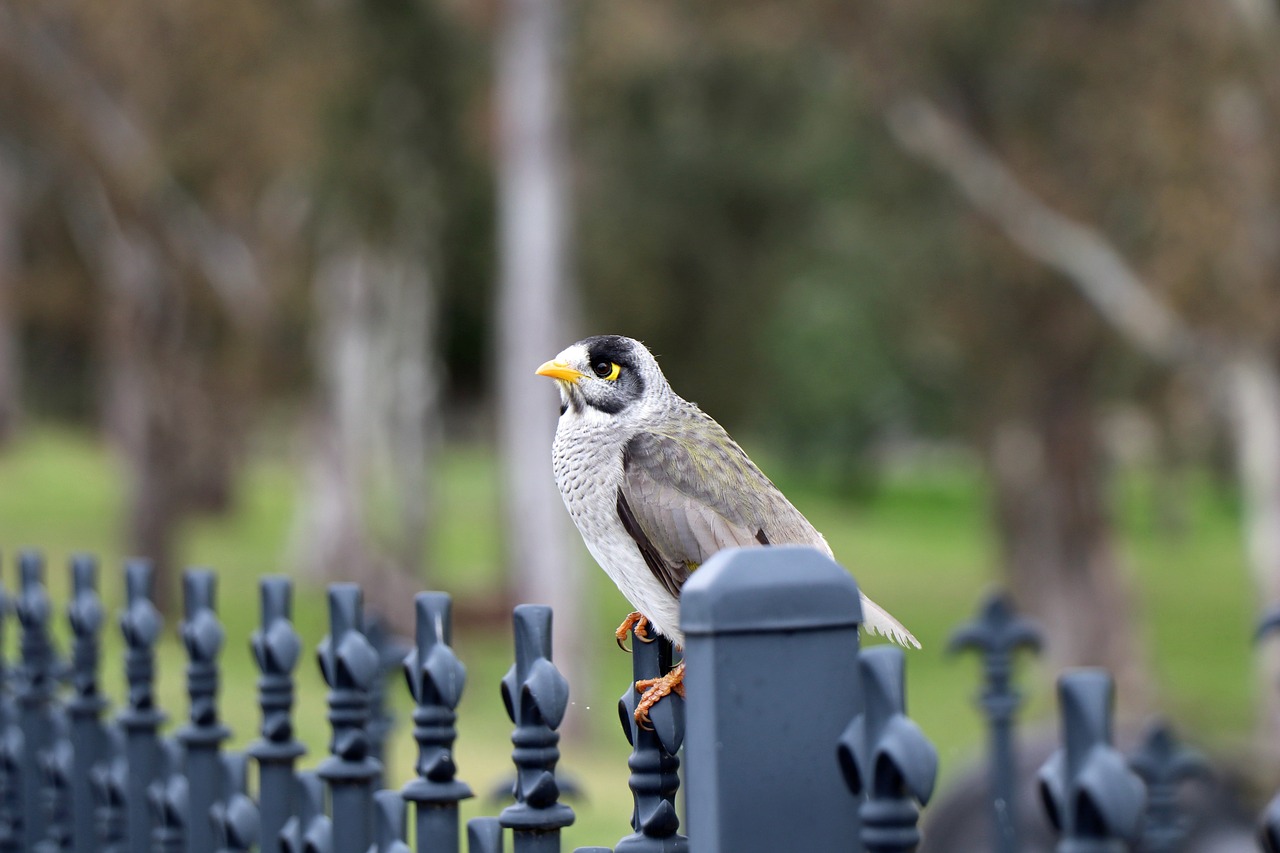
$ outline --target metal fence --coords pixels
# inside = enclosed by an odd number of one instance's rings
[[[219,659],[225,636],[214,609],[215,577],[205,570],[185,573],[181,636],[187,652],[188,721],[167,738],[154,692],[155,646],[163,624],[150,599],[151,570],[144,561],[125,565],[126,600],[118,622],[125,641],[126,705],[110,720],[99,687],[99,639],[106,622],[92,558],[72,560],[73,597],[66,610],[74,640],[68,662],[60,660],[49,637],[53,612],[38,554],[19,554],[19,594],[0,603],[20,620],[20,653],[9,667],[0,653],[0,851],[125,851],[379,853],[410,850],[455,853],[464,847],[457,804],[473,795],[454,763],[455,712],[465,685],[465,669],[452,649],[449,596],[425,591],[416,597],[416,641],[400,663],[416,706],[411,717],[418,753],[415,778],[399,789],[384,789],[380,756],[386,723],[378,693],[390,654],[364,620],[359,587],[342,583],[329,587],[329,633],[315,651],[328,691],[329,755],[314,772],[295,769],[304,750],[293,734],[293,674],[304,652],[291,623],[291,587],[284,577],[261,580],[261,625],[250,642],[260,674],[261,737],[241,755],[221,749],[229,734],[218,714]],[[759,851],[912,851],[921,841],[916,819],[933,792],[939,759],[933,747],[904,712],[904,657],[894,646],[859,649],[859,592],[848,572],[812,549],[777,547],[723,552],[696,572],[683,591],[687,699],[672,695],[653,708],[649,728],[634,723],[636,691],[628,688],[620,703],[634,803],[631,831],[613,847],[578,848],[579,853],[755,853]],[[1140,756],[1128,760],[1111,745],[1112,682],[1104,672],[1082,669],[1059,680],[1063,745],[1040,771],[1040,790],[1063,851],[1178,850],[1185,833],[1174,792],[1197,765],[1164,731]],[[557,784],[558,728],[568,706],[569,684],[551,661],[551,611],[525,604],[514,610],[514,663],[500,685],[513,724],[514,802],[495,817],[472,819],[465,828],[465,850],[497,853],[509,839],[516,853],[560,853],[560,831],[575,819]],[[1013,724],[1019,701],[1010,679],[1015,652],[1038,644],[1037,631],[997,597],[954,636],[953,647],[982,653],[986,682],[981,701],[991,727],[990,851],[1019,851]],[[653,678],[673,667],[673,648],[660,641],[634,644],[634,679]],[[683,755],[688,836],[682,835],[676,807]],[[1263,823],[1262,843],[1273,849],[1280,816]]]

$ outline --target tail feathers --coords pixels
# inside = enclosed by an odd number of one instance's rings
[[[895,618],[865,595],[861,595],[861,601],[863,613],[863,628],[869,631],[887,637],[902,647],[913,646],[918,649],[922,647],[920,642]]]

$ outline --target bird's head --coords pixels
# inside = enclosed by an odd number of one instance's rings
[[[634,339],[612,335],[589,337],[568,347],[551,360],[541,364],[536,373],[556,380],[561,394],[562,413],[570,410],[582,415],[588,409],[608,415],[617,415],[637,405],[659,398],[669,387],[654,357],[644,345]]]

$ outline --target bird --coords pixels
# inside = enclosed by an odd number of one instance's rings
[[[699,566],[722,548],[791,544],[812,546],[833,557],[827,541],[714,419],[673,390],[652,352],[638,340],[620,335],[598,335],[575,342],[538,367],[535,374],[553,379],[558,385],[561,407],[552,449],[553,474],[565,505],[589,552],[635,609],[615,631],[620,647],[631,629],[639,640],[652,641],[649,627],[683,650],[684,637],[679,624],[679,597],[684,583]],[[636,722],[645,724],[652,705],[673,691],[683,697],[683,661],[661,677],[636,682],[642,695],[635,712]],[[917,639],[887,611],[862,594],[863,627],[905,646],[921,647]]]

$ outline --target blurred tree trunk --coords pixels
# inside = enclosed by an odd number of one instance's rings
[[[314,420],[307,490],[297,533],[298,560],[304,571],[320,581],[353,580],[364,585],[367,606],[379,612],[399,634],[412,636],[412,597],[425,583],[425,550],[431,513],[428,476],[439,440],[439,378],[435,365],[433,293],[420,253],[410,248],[378,250],[366,243],[349,240],[323,261],[313,287],[319,391],[318,413]]]
[[[580,683],[586,674],[584,637],[591,618],[583,606],[578,541],[555,485],[550,462],[558,400],[553,387],[533,374],[535,367],[568,345],[575,303],[568,266],[570,230],[563,59],[563,7],[559,0],[506,0],[497,54],[499,269],[495,360],[498,428],[504,480],[504,529],[508,563],[519,600],[549,604],[555,608],[555,653],[558,665]]]
[[[1022,419],[999,422],[987,444],[987,463],[993,488],[994,514],[1007,580],[1021,606],[1042,624],[1047,634],[1046,652],[1051,672],[1066,666],[1092,665],[1105,667],[1116,677],[1123,704],[1136,710],[1146,707],[1151,688],[1131,617],[1131,595],[1126,586],[1114,542],[1096,413],[1084,382],[1056,383]]]
[[[14,315],[20,263],[18,254],[17,235],[19,229],[21,180],[17,166],[0,144],[0,446],[7,444],[16,432],[21,412],[21,377],[17,323]]]

